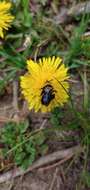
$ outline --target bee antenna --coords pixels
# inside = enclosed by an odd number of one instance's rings
[[[60,81],[54,77],[57,82],[61,85],[64,90],[68,95],[70,98],[70,96],[69,92],[68,92]]]
[[[74,107],[72,98],[70,93],[68,92],[60,81],[54,77],[55,79],[62,87],[68,95],[70,98],[71,103],[73,111],[77,117],[77,113]]]

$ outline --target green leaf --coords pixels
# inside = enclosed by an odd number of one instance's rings
[[[32,154],[29,155],[25,158],[27,159],[24,159],[21,166],[24,170],[28,168],[33,162],[35,159],[36,153],[35,149],[33,149]]]
[[[86,171],[85,170],[82,176],[84,183],[88,186],[86,187],[90,188],[90,172]]]
[[[48,151],[48,147],[49,148],[47,144],[44,144],[39,147],[39,151],[41,155],[45,155]]]
[[[14,159],[17,164],[17,165],[21,165],[22,164],[23,160],[25,157],[25,153],[23,151],[22,153],[18,151],[17,150],[14,156]]]
[[[44,133],[41,131],[34,136],[35,142],[36,145],[40,145],[44,143],[45,139],[46,139]]]
[[[23,25],[27,27],[31,27],[32,23],[32,16],[29,12],[27,15],[26,13],[25,19],[24,17],[25,21],[23,24]]]
[[[25,133],[29,126],[29,122],[30,121],[26,120],[22,123],[18,125],[20,126],[18,126],[20,130],[21,133]]]
[[[25,149],[27,152],[28,153],[32,153],[32,152],[34,148],[33,140],[30,138],[30,141],[29,139],[28,143],[25,144]]]

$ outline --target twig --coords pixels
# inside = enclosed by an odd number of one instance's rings
[[[74,83],[78,83],[78,81],[76,80],[71,79],[67,79],[68,82]]]
[[[11,109],[12,107],[12,105],[8,105],[6,106],[0,107],[0,109],[1,111]]]
[[[73,16],[79,16],[80,14],[87,13],[85,14],[90,13],[90,1],[86,1],[86,2],[79,3],[69,9],[71,10],[68,11],[68,15]]]
[[[2,116],[1,118],[0,116],[0,121],[1,123],[10,122],[16,122],[16,119],[12,118],[10,118]]]
[[[13,81],[13,106],[15,111],[18,112],[19,108],[18,107],[18,81],[14,80],[16,81]]]
[[[57,166],[62,164],[68,160],[74,155],[72,154],[70,154],[70,155],[63,159],[57,162],[56,163],[49,166],[38,169],[41,171],[44,170],[48,170],[53,168]]]
[[[7,190],[12,190],[14,185],[14,178],[11,182],[10,180],[10,184]]]
[[[53,187],[55,182],[57,178],[57,173],[58,175],[59,168],[56,168],[55,172],[53,176],[53,177],[49,190],[53,190]]]
[[[89,97],[88,90],[88,84],[87,77],[86,66],[84,66],[84,74],[83,78],[84,92],[84,103],[83,101],[84,105],[84,110],[88,111],[88,101],[89,103],[88,98]]]
[[[77,152],[81,153],[83,150],[83,148],[79,145],[76,146],[68,149],[58,151],[51,154],[47,155],[43,157],[42,157],[35,162],[25,171],[24,171],[19,168],[17,168],[17,169],[14,173],[14,175],[13,172],[13,170],[11,170],[5,173],[0,175],[0,183],[2,183],[9,180],[13,177],[13,178],[18,177],[18,176],[26,174],[26,173],[38,168],[39,168],[48,164],[50,164],[61,159],[65,159],[66,158],[70,155],[73,154],[74,156]],[[13,175],[12,177],[12,173]]]
[[[47,121],[47,119],[44,119],[40,127],[40,129],[43,129]]]
[[[67,22],[71,23],[72,19],[76,17],[74,16],[78,16],[85,13],[88,14],[86,13],[90,13],[90,1],[86,1],[86,2],[79,3],[73,6],[69,9],[67,8],[63,8],[63,6],[60,10],[60,13],[55,16],[54,16],[53,20],[55,24],[60,24],[67,23]]]
[[[63,172],[63,168],[64,167],[60,166],[60,171],[63,183],[64,182],[66,181],[66,177],[64,171]]]

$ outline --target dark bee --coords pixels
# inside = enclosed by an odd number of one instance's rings
[[[55,96],[54,91],[51,85],[47,84],[46,86],[42,88],[42,90],[41,97],[42,95],[41,101],[43,105],[48,106],[51,101],[52,100],[53,100]]]

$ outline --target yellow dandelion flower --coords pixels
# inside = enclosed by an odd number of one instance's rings
[[[10,25],[14,18],[14,16],[12,16],[9,12],[9,11],[11,7],[11,3],[9,2],[4,1],[0,2],[0,37],[3,38],[4,36],[4,30],[9,30],[7,29],[11,26]]]
[[[48,112],[49,112],[54,108],[58,106],[62,106],[64,103],[68,101],[68,93],[69,85],[67,81],[67,80],[69,77],[67,73],[68,70],[62,62],[62,59],[58,57],[56,59],[54,56],[51,58],[46,58],[40,59],[38,63],[34,62],[35,61],[29,60],[27,62],[27,66],[28,72],[23,76],[21,76],[21,80],[20,84],[22,89],[22,92],[24,96],[28,103],[30,109],[34,108],[35,111]]]

